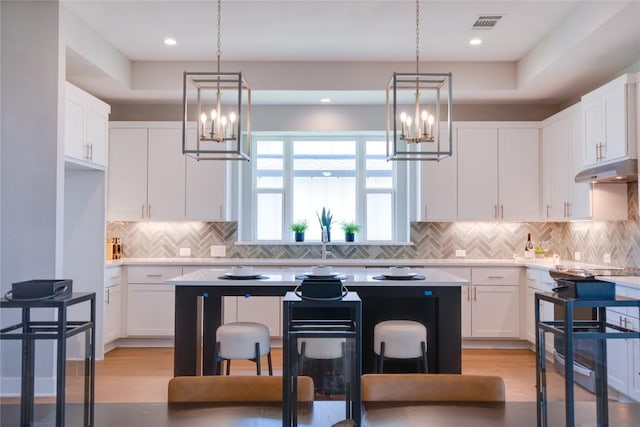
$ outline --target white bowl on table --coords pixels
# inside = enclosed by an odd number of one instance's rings
[[[411,268],[407,266],[395,266],[388,268],[387,273],[388,276],[399,277],[403,277],[410,276],[412,273]]]
[[[332,274],[332,268],[331,266],[323,265],[317,265],[319,266],[315,266],[311,267],[311,271],[313,275],[318,276],[327,276]]]
[[[232,275],[240,277],[245,276],[249,276],[253,275],[253,268],[249,266],[233,266],[232,269]]]

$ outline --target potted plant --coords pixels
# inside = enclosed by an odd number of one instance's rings
[[[323,230],[326,226],[327,234],[326,241],[329,242],[331,241],[330,237],[330,233],[331,227],[333,220],[333,215],[330,210],[323,207],[321,215],[316,212],[319,221],[321,230]],[[320,241],[325,241],[322,237]]]
[[[308,224],[306,220],[301,220],[295,222],[290,225],[290,230],[294,232],[295,241],[298,242],[303,242],[304,240],[304,236],[305,232],[308,227]]]
[[[344,222],[342,226],[343,229],[345,233],[345,241],[348,242],[354,242],[355,240],[355,233],[359,231],[360,227],[359,225],[354,222]]]

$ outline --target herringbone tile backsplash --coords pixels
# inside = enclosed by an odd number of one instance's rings
[[[558,222],[506,223],[502,222],[416,222],[411,224],[411,245],[330,245],[330,249],[336,258],[423,259],[444,259],[455,258],[456,249],[466,249],[466,258],[479,259],[504,259],[523,252],[527,234],[531,232],[534,242],[545,240],[550,242],[550,253],[557,253],[563,259],[572,259],[575,252],[580,251],[583,263],[603,264],[603,254],[610,253],[613,266],[640,266],[640,217],[638,213],[638,193],[636,184],[629,184],[629,217],[628,221],[604,222],[595,221],[570,223]],[[237,235],[237,226],[235,222],[110,222],[107,227],[107,235],[122,237],[124,257],[147,258],[177,257],[180,247],[191,247],[192,257],[210,257],[210,245],[225,245],[228,258],[320,258],[320,245],[280,244],[236,245]]]

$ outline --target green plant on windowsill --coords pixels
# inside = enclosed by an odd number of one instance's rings
[[[345,241],[347,242],[351,242],[355,241],[355,233],[359,231],[360,230],[360,226],[354,222],[343,222],[342,226],[343,230],[345,233]]]
[[[296,242],[303,242],[304,240],[304,234],[308,227],[308,224],[306,220],[301,220],[293,223],[289,226],[290,230],[294,232],[294,237]]]
[[[308,226],[308,222],[305,220],[302,220],[294,222],[289,226],[290,230],[296,233],[303,233],[307,230]]]

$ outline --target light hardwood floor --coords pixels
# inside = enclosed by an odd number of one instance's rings
[[[106,354],[104,361],[96,362],[96,402],[164,402],[167,398],[167,383],[173,375],[173,348],[118,348]],[[504,379],[506,388],[506,397],[508,401],[535,401],[535,354],[528,350],[500,350],[464,349],[462,353],[462,374],[498,375]],[[550,400],[563,400],[563,378],[550,367],[547,379]],[[252,362],[233,361],[231,374],[255,374],[255,366]],[[274,375],[282,375],[282,350],[275,347],[272,351]],[[594,400],[591,394],[575,386],[576,400]],[[74,381],[70,381],[68,391],[72,393]],[[262,363],[266,367],[266,357]]]

